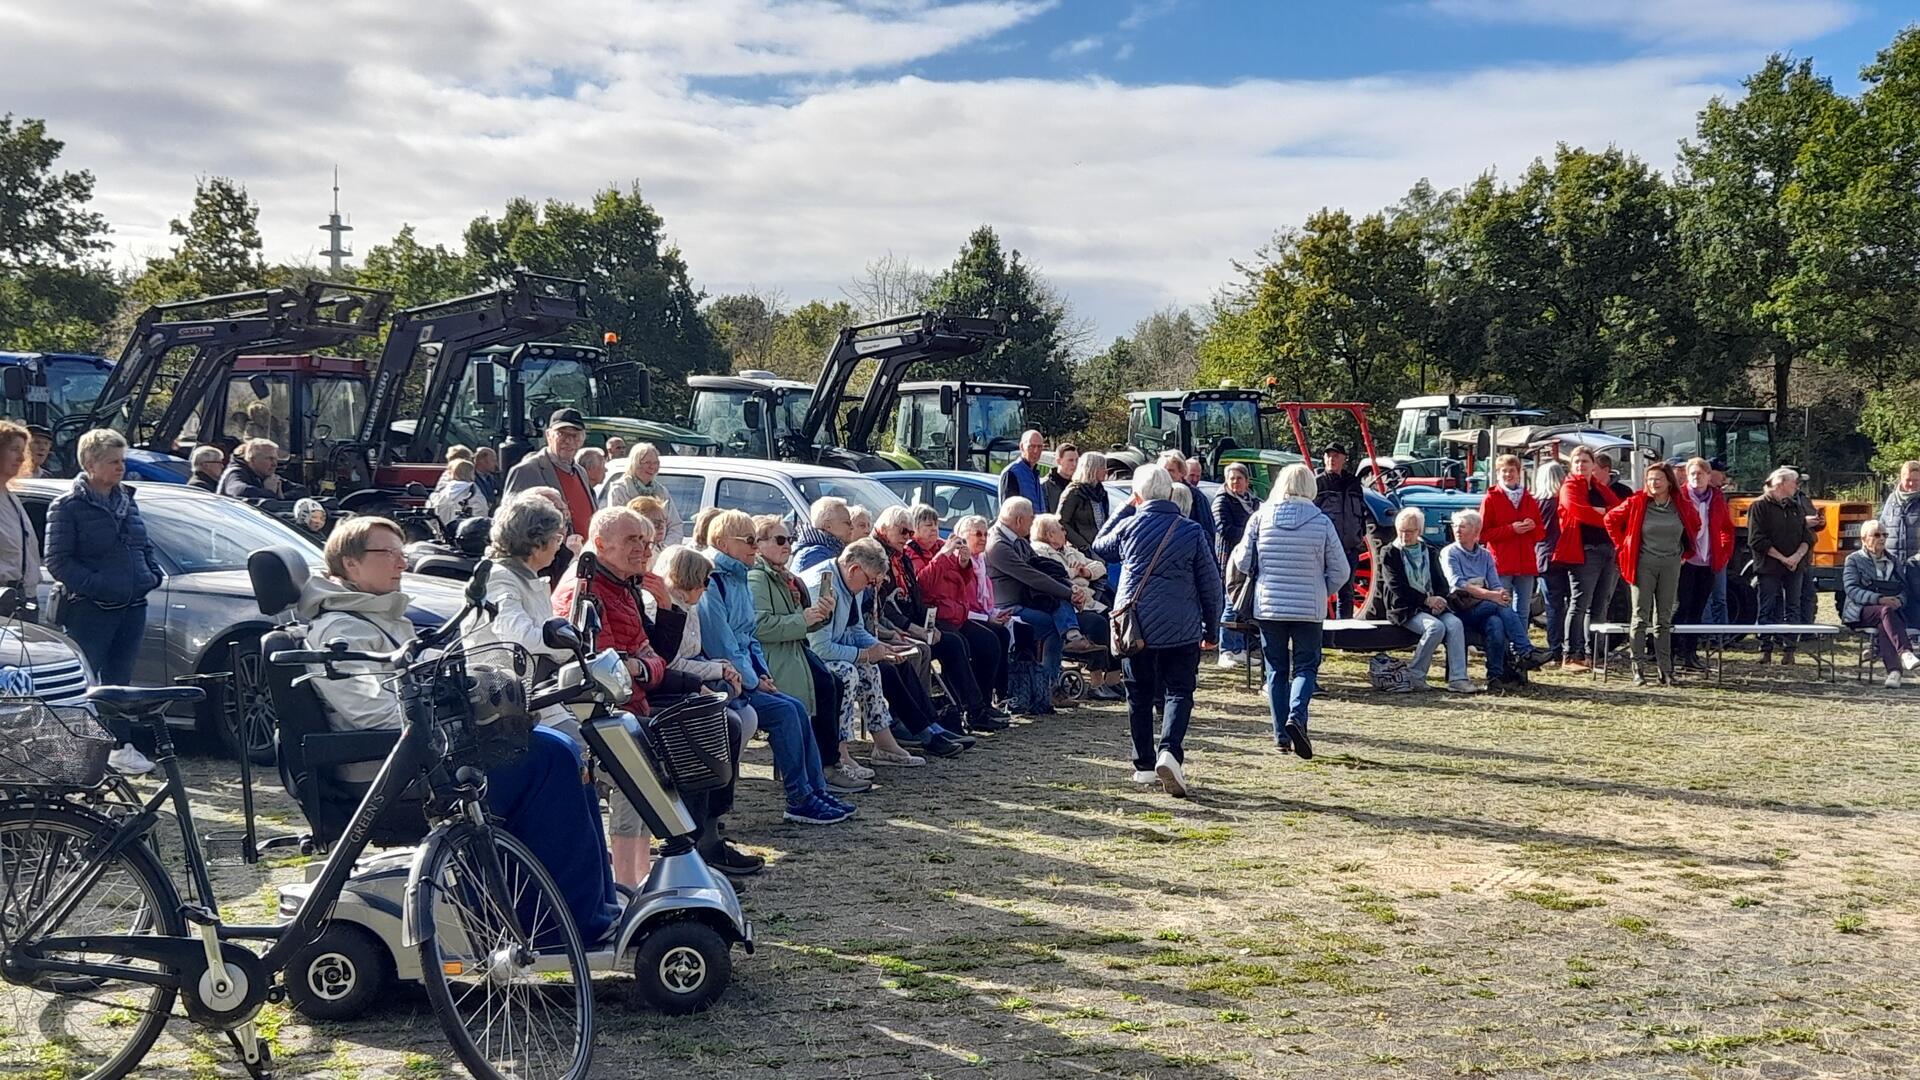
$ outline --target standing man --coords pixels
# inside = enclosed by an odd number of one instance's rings
[[[1812,536],[1804,515],[1796,504],[1798,473],[1790,467],[1781,467],[1770,474],[1766,495],[1751,504],[1748,514],[1749,545],[1757,568],[1759,623],[1801,623],[1808,617],[1802,608],[1803,578],[1809,572],[1806,560],[1811,548]],[[1782,663],[1794,664],[1796,639],[1787,635],[1767,635],[1762,638],[1760,663],[1771,663],[1775,642],[1783,646]]]
[[[1347,581],[1340,588],[1337,595],[1337,611],[1340,618],[1353,617],[1355,599],[1353,569],[1359,566],[1359,554],[1367,549],[1367,509],[1363,484],[1357,476],[1346,471],[1347,453],[1343,445],[1334,442],[1323,450],[1323,469],[1316,474],[1317,492],[1313,502],[1330,520],[1346,556],[1349,569]]]
[[[1901,465],[1895,490],[1890,493],[1880,511],[1879,519],[1887,529],[1887,553],[1904,573],[1906,588],[1903,606],[1910,611],[1920,608],[1920,460],[1908,460]]]
[[[606,480],[608,456],[601,448],[588,446],[579,450],[575,456],[575,463],[588,479],[591,491],[598,493]]]
[[[1002,503],[1015,496],[1027,499],[1032,506],[1046,505],[1045,492],[1037,468],[1046,442],[1041,432],[1030,429],[1022,433],[1019,444],[1019,457],[1001,472],[998,487],[998,494]]]
[[[617,461],[627,456],[627,443],[623,437],[616,435],[611,435],[605,441],[605,453],[608,461]]]
[[[1057,513],[1060,502],[1076,471],[1080,454],[1076,443],[1062,442],[1055,450],[1056,461],[1051,471],[1042,483],[1047,513]]]
[[[515,466],[506,479],[505,494],[510,496],[524,490],[549,486],[560,492],[566,504],[571,536],[584,536],[596,507],[592,487],[574,459],[581,447],[585,434],[584,419],[576,409],[563,408],[552,412],[545,429],[545,448],[542,453],[532,454]]]
[[[219,447],[211,444],[203,444],[196,447],[190,457],[191,474],[186,485],[212,494],[218,494],[220,481],[225,465],[225,455]]]

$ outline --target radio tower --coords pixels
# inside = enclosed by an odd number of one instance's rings
[[[317,228],[330,234],[330,246],[319,253],[330,260],[330,274],[336,278],[341,274],[343,260],[354,254],[343,242],[343,234],[352,231],[352,226],[344,223],[339,210],[338,168],[334,168],[333,199],[333,209],[326,223]]]

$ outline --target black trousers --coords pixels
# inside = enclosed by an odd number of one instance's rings
[[[938,719],[938,712],[921,682],[908,664],[883,663],[878,666],[881,674],[883,694],[895,719],[911,732],[917,734],[924,731]]]
[[[812,678],[816,706],[810,721],[823,765],[829,767],[838,763],[840,756],[839,717],[842,709],[843,685],[827,670],[824,663],[808,649],[806,655]]]
[[[973,679],[983,702],[990,692],[1004,697],[1006,692],[1006,678],[1011,635],[1006,628],[971,619],[956,628],[940,627],[943,637],[952,636],[963,638],[969,651]]]
[[[742,729],[730,715],[727,721],[732,748],[733,780],[721,788],[695,793],[681,793],[682,800],[697,828],[695,836],[697,845],[707,849],[721,839],[719,821],[734,805],[742,747]]]
[[[971,716],[984,711],[986,704],[975,678],[972,654],[966,635],[959,633],[950,633],[943,630],[932,648],[932,656],[940,664],[940,672],[955,699],[954,704]]]
[[[1679,580],[1675,624],[1699,623],[1703,621],[1705,610],[1714,588],[1716,574],[1710,566],[1698,565],[1687,562],[1682,564]],[[1679,659],[1689,662],[1697,662],[1699,639],[1697,635],[1675,634],[1674,651]]]

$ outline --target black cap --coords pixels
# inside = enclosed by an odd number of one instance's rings
[[[1728,471],[1728,466],[1724,459],[1717,457],[1712,457],[1708,463],[1711,471],[1724,473]]]
[[[584,430],[585,426],[583,415],[576,409],[570,408],[562,408],[551,413],[546,426],[549,430],[558,427],[569,427]]]
[[[1339,443],[1331,443],[1323,448],[1323,455],[1338,453],[1343,456],[1350,456],[1344,445]]]
[[[26,426],[29,434],[43,437],[48,439],[52,439],[53,433],[51,429],[43,425],[35,424],[30,424]]]

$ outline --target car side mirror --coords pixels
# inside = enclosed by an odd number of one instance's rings
[[[578,652],[583,646],[579,631],[565,618],[556,617],[546,621],[542,627],[542,642],[550,649]]]
[[[6,400],[22,400],[26,397],[27,387],[26,370],[18,364],[0,368],[0,393]]]

